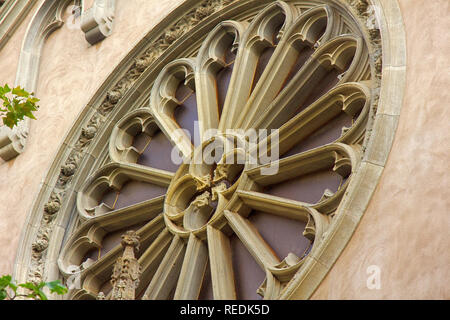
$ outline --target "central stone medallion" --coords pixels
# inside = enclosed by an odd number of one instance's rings
[[[236,135],[227,134],[225,135],[217,135],[205,142],[194,150],[190,158],[184,161],[176,173],[174,178],[169,187],[164,206],[164,215],[166,224],[170,231],[183,237],[187,237],[193,231],[197,236],[206,232],[206,227],[212,219],[221,215],[226,205],[236,189],[245,166],[247,145],[245,139]]]

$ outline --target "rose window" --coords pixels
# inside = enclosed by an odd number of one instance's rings
[[[143,107],[130,111],[115,123],[109,138],[108,158],[101,167],[95,168],[78,192],[76,203],[77,219],[60,255],[59,268],[67,278],[76,270],[80,275],[80,289],[73,294],[74,299],[96,298],[101,291],[107,297],[112,293],[110,281],[114,264],[123,251],[119,236],[130,230],[136,231],[140,244],[136,256],[140,266],[140,273],[135,290],[137,299],[276,299],[284,296],[296,275],[314,255],[339,213],[339,206],[362,156],[372,100],[370,84],[373,77],[367,45],[355,20],[338,6],[311,1],[269,2],[253,14],[235,14],[235,19],[220,21],[203,35],[196,48],[175,57],[157,73],[147,92],[149,98]],[[172,45],[189,45],[189,37],[182,37]]]

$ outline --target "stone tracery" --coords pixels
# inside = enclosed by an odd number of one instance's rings
[[[148,278],[144,298],[167,298],[175,286],[174,298],[197,298],[201,289],[206,268],[209,260],[215,298],[237,298],[233,286],[233,271],[228,260],[230,255],[226,238],[234,232],[267,275],[257,292],[266,298],[276,299],[305,261],[305,256],[299,257],[290,252],[284,259],[278,258],[251,225],[247,217],[253,209],[306,222],[304,236],[313,242],[311,253],[325,235],[352,175],[360,160],[371,99],[371,91],[366,83],[371,80],[368,50],[354,26],[334,8],[328,5],[297,7],[287,2],[276,2],[268,6],[248,24],[232,21],[221,22],[206,38],[196,60],[181,58],[164,67],[153,86],[149,109],[141,109],[131,113],[118,123],[110,141],[110,157],[114,162],[95,172],[82,189],[78,198],[78,210],[89,228],[83,226],[70,238],[63,251],[61,267],[63,274],[68,262],[79,263],[93,243],[100,248],[105,232],[105,224],[116,225],[127,214],[133,223],[149,221],[143,228],[152,231],[148,236],[154,240],[147,249],[146,259],[156,259],[151,253],[162,249],[153,244],[164,240],[166,253],[158,252],[159,268],[153,271],[153,277]],[[180,84],[187,85],[196,93],[200,135],[210,128],[228,129],[280,128],[280,155],[287,154],[278,163],[280,170],[274,177],[259,174],[263,165],[241,167],[233,185],[223,183],[226,167],[218,164],[211,175],[195,175],[196,166],[182,165],[175,174],[157,168],[146,168],[136,163],[141,154],[132,146],[134,136],[143,131],[151,137],[160,130],[187,158],[194,148],[189,137],[175,133],[179,126],[173,113],[181,102],[175,95]],[[336,192],[325,189],[319,201],[310,204],[264,193],[264,188],[316,170],[330,170],[340,174],[342,181]],[[145,204],[152,205],[153,221],[140,203],[116,211],[101,201],[105,190],[111,187],[119,191],[125,182],[130,179],[143,181],[169,188],[163,205],[162,198],[149,199]],[[295,152],[296,146],[340,114],[350,116],[351,122],[341,128],[341,133],[323,146],[317,146],[308,151]],[[220,112],[210,112],[219,109],[215,89],[215,76],[227,63],[223,57],[230,46],[235,53],[234,70],[245,70],[232,73],[225,101]],[[253,85],[251,80],[264,50],[273,47],[272,55],[257,81]],[[96,281],[94,268],[87,268],[85,279]],[[322,83],[334,68],[336,79],[327,85]],[[169,274],[164,272],[164,267],[170,264],[176,265]],[[309,48],[309,56],[301,57],[304,48]],[[314,92],[317,86],[326,86],[323,92]],[[88,241],[81,245],[78,240],[86,237]],[[219,272],[220,265],[228,266],[225,271]],[[169,278],[168,288],[160,284]],[[98,283],[90,289],[99,290]],[[105,262],[100,259],[95,267]],[[356,34],[347,35],[349,29]],[[156,223],[158,228],[148,228]]]

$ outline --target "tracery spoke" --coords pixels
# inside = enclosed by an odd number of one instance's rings
[[[259,150],[266,150],[265,156],[270,154],[270,160],[277,160],[277,157],[291,155],[315,150],[323,145],[335,142],[341,142],[351,144],[355,143],[360,140],[364,133],[370,102],[370,89],[365,85],[361,83],[347,83],[338,86],[281,126],[278,131],[273,131],[269,137],[262,139],[258,145]],[[329,127],[325,134],[316,134],[320,128],[325,126]],[[252,148],[251,153],[256,155],[256,148]],[[303,144],[307,142],[310,144]]]
[[[218,89],[217,76],[218,72],[230,63],[228,57],[237,47],[244,31],[244,24],[233,21],[224,21],[214,28],[202,44],[197,57],[196,82],[198,111],[199,117],[199,130],[202,141],[208,138],[203,136],[208,129],[214,129],[218,127],[221,112],[218,97]]]
[[[269,100],[270,104],[264,104],[264,112],[262,113],[259,105],[251,106],[246,106],[246,110],[250,110],[250,112],[244,119],[240,126],[242,129],[255,128],[278,128],[291,118],[304,109],[311,103],[339,83],[345,83],[351,77],[354,72],[348,72],[341,79],[339,75],[348,70],[351,62],[353,66],[361,62],[357,60],[356,53],[353,54],[346,51],[357,52],[361,50],[359,40],[351,36],[339,36],[317,49],[311,57],[283,90],[278,94],[274,100]],[[345,47],[347,51],[342,48],[342,52],[334,47]],[[248,103],[252,103],[251,99]]]
[[[242,109],[246,104],[249,97],[257,81],[255,77],[260,58],[265,49],[274,48],[277,43],[280,29],[284,27],[287,28],[292,22],[293,17],[295,13],[290,6],[282,2],[278,2],[269,6],[254,19],[246,31],[242,38],[234,64],[234,71],[231,77],[229,88],[223,110],[223,116],[219,125],[219,129],[223,130],[231,128],[239,128],[238,121],[247,111]]]
[[[174,297],[175,300],[188,300],[197,299],[200,293],[206,268],[207,267],[208,257],[207,247],[205,243],[192,234],[191,234],[189,238],[183,263],[177,285]]]
[[[309,214],[307,210],[308,204],[293,200],[281,197],[273,196],[258,192],[238,190],[237,193],[242,201],[248,206],[254,210],[264,212],[275,215],[288,218],[302,221],[307,222]]]
[[[242,112],[242,108],[246,103],[251,92],[253,80],[253,75],[256,69],[260,52],[250,48],[241,48],[238,52],[235,63],[223,109],[223,115],[219,125],[219,129],[224,130],[228,128],[237,128],[237,122]]]
[[[280,262],[278,257],[277,257],[272,249],[264,240],[259,233],[256,228],[252,225],[250,221],[239,214],[226,210],[224,213],[231,227],[236,234],[253,257],[263,270]]]
[[[318,43],[319,39],[323,42],[327,41],[330,35],[332,27],[338,22],[333,19],[333,11],[327,6],[319,6],[307,11],[298,17],[285,31],[281,40],[278,44],[274,53],[271,59],[260,78],[244,109],[246,113],[240,120],[238,127],[247,128],[262,128],[266,126],[254,126],[255,117],[258,118],[264,113],[269,105],[285,86],[289,83],[299,70],[310,62],[307,61],[314,52],[314,48]]]
[[[143,290],[148,283],[147,279],[151,279],[154,275],[157,269],[159,264],[163,258],[169,247],[172,239],[170,232],[165,228],[144,252],[138,260],[141,267],[141,272],[140,281],[138,286],[135,292],[139,293]]]
[[[163,259],[150,283],[145,292],[142,300],[161,300],[168,299],[177,282],[179,273],[182,266],[182,262],[185,251],[185,245],[182,239],[178,236],[174,236],[171,244]]]
[[[211,275],[214,299],[219,300],[236,300],[236,293],[234,279],[234,273],[232,263],[232,256],[229,238],[221,231],[209,225],[207,228],[208,249],[209,253]]]

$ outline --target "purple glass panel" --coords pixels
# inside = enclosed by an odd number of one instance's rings
[[[182,129],[186,129],[190,133],[191,141],[194,144],[195,131],[199,129],[196,126],[196,121],[198,121],[198,115],[196,97],[195,93],[189,88],[182,83],[178,88],[176,94],[176,98],[183,103],[177,107],[174,112],[174,119]]]
[[[253,79],[252,90],[254,89],[266,67],[270,60],[275,50],[275,47],[266,47],[262,52],[259,58],[258,62]]]
[[[342,179],[340,175],[330,170],[331,171],[320,171],[285,181],[278,184],[269,186],[265,188],[265,193],[276,196],[283,197],[290,199],[313,204],[317,203],[321,198],[324,192],[327,188],[333,192],[337,192]]]
[[[261,296],[256,293],[257,290],[263,282],[265,278],[265,273],[259,266],[242,243],[236,235],[231,236],[231,242],[232,258],[235,281],[237,300],[262,300]]]
[[[282,158],[303,152],[321,146],[331,143],[338,139],[341,136],[343,127],[350,127],[352,124],[352,118],[345,113],[343,111],[342,113],[327,123],[320,127],[304,140],[300,142],[284,154]]]
[[[263,212],[253,211],[250,216],[249,219],[258,230],[261,235],[274,251],[281,261],[290,253],[293,253],[300,258],[310,245],[310,241],[302,235],[302,234],[307,223],[297,220],[295,220]]]
[[[300,70],[313,53],[314,49],[307,46],[305,46],[300,52],[295,63],[292,67],[285,81],[281,90],[280,91],[287,86],[292,79]]]
[[[119,196],[116,203],[115,209],[119,209],[128,206],[147,200],[152,199],[164,195],[166,192],[167,188],[152,184],[139,181],[130,181],[125,183],[120,191]]]
[[[139,158],[137,163],[150,167],[169,171],[174,172],[178,169],[179,165],[176,164],[171,161],[171,154],[173,146],[163,133],[164,132],[158,131],[151,137],[145,134],[136,135],[135,144],[136,149],[138,144],[143,146],[137,150],[145,150]]]
[[[232,65],[227,66],[217,73],[216,79],[217,89],[217,95],[219,112],[219,116],[220,118],[222,112],[226,97],[233,69],[234,64],[230,64]]]
[[[299,106],[296,113],[298,114],[302,111],[308,106],[322,96],[331,89],[337,84],[339,80],[337,77],[340,73],[337,69],[333,69],[325,73],[323,69],[316,72],[324,72],[324,76],[319,80],[317,85],[315,85],[305,101]]]

